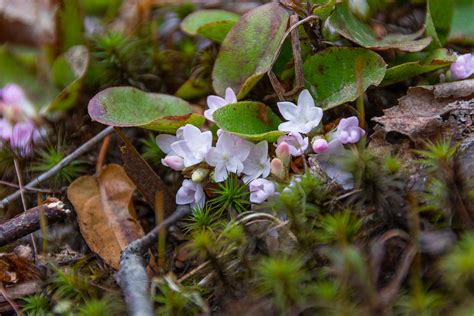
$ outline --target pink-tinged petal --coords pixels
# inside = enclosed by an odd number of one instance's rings
[[[11,137],[13,132],[13,128],[11,124],[6,120],[4,119],[0,119],[0,140],[7,141],[9,141]]]
[[[455,62],[451,64],[450,71],[451,71],[451,75],[454,80],[459,80],[467,78],[471,76],[474,72],[474,64],[472,54],[466,54],[459,56]]]
[[[328,143],[325,139],[319,138],[314,141],[312,147],[314,152],[318,154],[323,153],[327,151],[329,147]]]
[[[315,106],[314,100],[310,93],[307,89],[305,89],[299,94],[298,101],[298,107],[301,107],[301,110],[305,112],[309,109],[312,108],[316,107]]]
[[[208,165],[209,164],[210,166],[214,166],[214,167],[218,165],[221,159],[220,160],[220,155],[216,148],[211,148],[206,155],[205,159]]]
[[[26,96],[22,88],[19,86],[15,84],[6,84],[2,89],[2,98],[5,103],[11,105],[19,105],[25,101],[26,97]]]
[[[215,110],[224,106],[228,104],[226,100],[221,97],[212,95],[207,97],[207,105],[209,109]]]
[[[298,115],[298,108],[294,103],[290,102],[278,102],[277,105],[280,112],[283,117],[287,120],[294,120]]]
[[[195,205],[201,208],[204,207],[206,198],[203,188],[201,184],[197,184],[196,190],[194,196],[195,201]]]
[[[169,155],[162,159],[163,166],[164,165],[174,170],[179,171],[184,169],[184,162],[183,158],[180,157],[175,155]]]
[[[158,146],[161,150],[162,151],[167,154],[172,154],[173,152],[170,146],[173,142],[177,141],[177,137],[173,136],[174,135],[161,134],[156,137],[156,142]]]
[[[276,177],[280,179],[282,179],[285,177],[286,171],[286,170],[281,160],[277,158],[273,158],[271,162],[271,173]]]
[[[253,180],[249,185],[249,188],[251,193],[250,197],[250,201],[253,203],[259,204],[263,202],[275,193],[275,187],[274,185],[271,181],[261,178]]]
[[[278,158],[283,161],[286,159],[288,159],[290,155],[290,151],[288,143],[284,141],[280,142],[282,143],[279,143],[275,151]]]
[[[20,122],[16,124],[13,128],[13,130],[11,138],[11,145],[12,147],[21,151],[22,149],[27,147],[32,141],[32,138],[34,130],[34,126],[31,122],[27,121],[28,122]]]
[[[230,88],[226,88],[225,93],[225,101],[229,104],[235,103],[237,102],[237,98],[236,95],[233,90],[229,87]]]

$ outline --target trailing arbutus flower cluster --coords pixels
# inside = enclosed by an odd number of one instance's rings
[[[0,148],[7,144],[9,145],[11,149],[21,157],[26,157],[31,156],[34,150],[34,145],[41,141],[41,132],[35,122],[37,115],[35,108],[26,96],[22,88],[15,84],[6,84],[0,91],[0,113],[2,117],[0,119]]]
[[[353,116],[341,120],[336,130],[325,135],[318,134],[317,129],[323,117],[323,110],[316,105],[308,90],[303,90],[299,95],[297,104],[290,102],[278,102],[278,109],[286,121],[280,124],[278,129],[285,133],[273,145],[264,140],[254,143],[222,130],[217,130],[217,141],[214,146],[212,131],[202,131],[194,125],[188,124],[178,129],[175,136],[164,134],[156,136],[157,144],[166,155],[162,160],[162,164],[176,171],[182,171],[191,179],[185,179],[176,196],[176,203],[180,205],[189,204],[193,207],[203,207],[206,200],[204,188],[206,181],[223,182],[233,173],[249,185],[251,203],[260,204],[276,193],[276,183],[290,183],[290,165],[294,157],[302,157],[305,163],[307,154],[314,154],[321,167],[331,179],[347,190],[353,187],[352,175],[343,170],[340,161],[348,152],[344,145],[357,143],[366,133],[360,128],[358,118]],[[236,94],[228,87],[225,92],[225,99],[218,96],[209,96],[207,100],[208,108],[204,113],[205,118],[213,123],[213,112],[222,107],[237,102]],[[271,152],[275,152],[274,158],[269,156]]]

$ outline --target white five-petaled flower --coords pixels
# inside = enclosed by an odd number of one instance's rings
[[[262,141],[257,144],[253,145],[252,143],[250,152],[247,158],[244,162],[244,167],[243,172],[245,175],[243,178],[244,182],[248,182],[261,176],[265,178],[269,175],[270,171],[270,159],[268,156],[268,141]]]
[[[289,135],[285,135],[278,138],[277,143],[279,145],[284,142],[288,143],[290,154],[295,157],[300,156],[303,154],[308,147],[309,141],[307,136],[303,138],[301,134],[297,132],[290,132]]]
[[[345,118],[341,119],[337,128],[336,133],[336,137],[342,144],[353,143],[357,142],[365,135],[365,131],[359,127],[359,119],[355,116],[351,116],[353,117]]]
[[[225,132],[218,132],[219,138],[216,144],[216,147],[211,148],[206,155],[206,162],[211,166],[215,167],[214,178],[217,183],[225,180],[230,172],[240,175],[244,168],[243,163],[249,155],[251,146],[248,142],[244,140]]]
[[[342,161],[349,151],[345,149],[342,143],[338,139],[334,139],[328,143],[327,149],[322,153],[316,155],[316,160],[318,161],[321,168],[327,175],[330,178],[335,182],[342,186],[346,190],[352,189],[354,185],[353,177],[352,174],[344,170],[344,165]]]
[[[266,179],[260,178],[258,178],[249,183],[249,188],[251,193],[250,196],[250,201],[253,203],[259,204],[263,202],[271,196],[275,194],[275,187],[274,183]]]
[[[313,99],[308,90],[303,90],[298,97],[298,106],[291,102],[278,102],[278,107],[281,114],[287,121],[280,124],[278,128],[280,131],[289,132],[295,132],[307,134],[320,123],[323,116],[322,108],[316,107]]]
[[[185,179],[182,184],[181,188],[178,191],[176,195],[176,204],[180,205],[184,205],[189,204],[193,208],[197,206],[199,207],[203,207],[206,199],[202,184],[193,182],[194,181]]]
[[[176,166],[181,170],[181,165],[178,161],[177,157],[183,158],[182,165],[183,168],[192,166],[204,161],[206,155],[212,144],[212,133],[209,131],[201,132],[200,129],[190,124],[188,124],[178,129],[176,137],[169,135],[159,135],[157,138],[157,143],[161,150],[169,155],[162,160],[163,165],[171,167],[170,162],[176,162],[172,167]]]
[[[234,92],[231,88],[227,88],[225,91],[225,96],[224,98],[217,96],[214,95],[208,96],[207,101],[208,109],[204,111],[204,115],[206,119],[213,122],[213,113],[218,109],[228,104],[236,103],[237,102],[237,98]]]

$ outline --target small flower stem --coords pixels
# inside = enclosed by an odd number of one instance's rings
[[[27,211],[27,205],[26,200],[24,195],[23,184],[20,167],[20,165],[17,157],[14,157],[14,164],[15,170],[18,180],[19,188],[23,209],[23,210],[26,214]],[[38,253],[36,243],[33,235],[30,235],[35,256],[36,257]]]

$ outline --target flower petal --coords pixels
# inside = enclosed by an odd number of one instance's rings
[[[278,102],[277,105],[280,112],[283,117],[287,120],[294,120],[298,115],[298,108],[294,103],[290,102]]]
[[[225,89],[225,100],[227,103],[228,104],[236,103],[237,102],[237,98],[233,90],[229,87]]]

